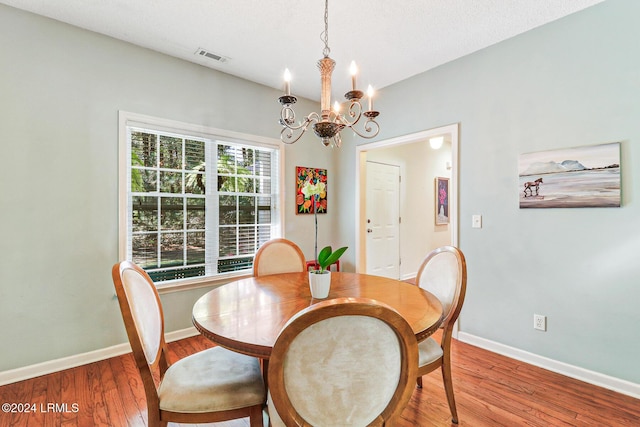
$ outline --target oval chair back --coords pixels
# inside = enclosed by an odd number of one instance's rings
[[[268,241],[261,246],[254,257],[253,272],[253,276],[258,276],[282,273],[295,272],[302,272],[306,271],[306,263],[304,255],[301,250],[296,244],[289,240],[281,238],[276,238]]]
[[[147,425],[151,427],[166,426],[168,422],[183,423],[207,423],[249,417],[251,427],[262,427],[262,407],[267,399],[259,361],[252,357],[232,352],[221,347],[215,347],[190,355],[170,364],[164,334],[164,323],[163,310],[156,286],[144,270],[132,262],[124,261],[113,266],[112,276],[122,315],[134,358],[144,386],[148,414]]]
[[[422,376],[440,367],[442,372],[444,386],[452,417],[452,422],[458,424],[458,418],[454,395],[451,371],[451,344],[453,329],[461,311],[466,292],[467,274],[466,260],[462,252],[458,248],[451,246],[444,246],[434,250],[427,255],[419,268],[415,284],[434,294],[441,301],[443,308],[442,336],[439,344],[431,337],[419,343],[419,364],[417,382],[418,387],[422,389]]]
[[[269,414],[272,426],[299,426],[330,427],[350,425],[365,426],[384,426],[398,418],[411,397],[417,372],[417,343],[414,333],[406,320],[390,307],[373,300],[361,298],[339,298],[315,304],[299,313],[290,320],[277,338],[270,357],[268,377],[270,393]]]

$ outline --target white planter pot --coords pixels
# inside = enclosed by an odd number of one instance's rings
[[[319,273],[309,272],[309,284],[312,298],[317,299],[322,299],[327,298],[330,289],[331,279],[331,272],[326,269],[323,273]]]

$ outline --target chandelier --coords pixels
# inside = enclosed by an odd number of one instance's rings
[[[368,110],[364,111],[360,101],[365,94],[356,88],[356,79],[357,69],[355,62],[351,62],[352,90],[344,94],[348,104],[345,115],[340,113],[340,104],[336,101],[332,110],[331,107],[331,76],[336,62],[329,57],[330,49],[328,43],[328,0],[325,0],[325,10],[324,19],[325,29],[321,36],[324,43],[323,56],[317,63],[321,77],[321,113],[312,112],[297,124],[293,107],[298,99],[290,93],[290,84],[291,76],[288,69],[285,70],[285,94],[278,99],[282,107],[279,123],[283,126],[280,138],[284,143],[291,144],[297,142],[313,123],[313,132],[321,139],[324,146],[331,146],[340,147],[342,142],[340,132],[346,127],[354,131],[358,136],[369,139],[375,137],[379,131],[379,126],[375,119],[380,113],[373,110],[373,90],[370,84],[367,91],[368,101]],[[355,126],[361,125],[360,129]]]

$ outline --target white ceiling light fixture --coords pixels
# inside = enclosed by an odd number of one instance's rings
[[[444,137],[442,136],[438,136],[440,137],[434,137],[429,139],[429,142],[432,149],[436,150],[442,147],[444,141]]]
[[[345,94],[348,104],[347,110],[344,115],[340,113],[340,105],[337,100],[331,110],[331,76],[336,62],[329,57],[330,49],[328,45],[328,0],[325,0],[325,12],[324,17],[325,29],[321,36],[324,42],[323,57],[317,63],[321,76],[321,113],[312,112],[300,123],[296,123],[295,114],[292,106],[298,99],[290,93],[291,74],[287,68],[284,73],[285,87],[285,94],[278,99],[282,106],[280,119],[280,123],[283,127],[280,137],[283,143],[292,144],[298,141],[307,130],[312,123],[315,134],[321,139],[324,146],[331,146],[340,147],[342,142],[340,132],[346,127],[351,129],[361,137],[369,139],[375,137],[378,133],[380,128],[375,119],[380,113],[373,110],[373,89],[370,84],[367,91],[368,100],[368,110],[364,112],[360,100],[365,94],[357,88],[356,83],[357,67],[355,62],[351,62],[352,90]],[[362,128],[357,130],[356,126],[364,116]]]

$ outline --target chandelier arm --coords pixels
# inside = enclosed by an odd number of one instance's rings
[[[349,126],[350,129],[359,136],[366,139],[370,139],[375,137],[379,134],[380,127],[376,120],[370,117],[365,123],[364,121],[363,130],[359,131],[355,126]]]
[[[283,106],[281,110],[281,114],[279,122],[283,127],[286,127],[291,128],[293,123],[295,123],[295,111],[290,106],[286,105],[287,106]]]
[[[332,110],[329,114],[328,119],[329,121],[341,124],[344,124],[348,126],[343,115],[336,112]]]
[[[314,112],[310,113],[304,120],[304,121],[297,125],[295,125],[295,112],[290,106],[286,106],[282,108],[281,113],[280,124],[285,128],[287,128],[293,131],[299,130],[303,128],[308,128],[309,124],[315,121],[318,121],[318,113]]]
[[[290,105],[286,105],[281,108],[280,124],[284,127],[291,129],[296,129],[301,126],[295,126],[294,124],[296,121],[295,111]]]
[[[280,138],[283,143],[288,144],[292,144],[297,142],[302,136],[306,131],[306,127],[311,122],[307,122],[306,126],[300,130],[301,128],[300,127],[293,129],[288,127],[284,127],[281,132]],[[301,130],[299,133],[296,131]]]
[[[288,144],[292,144],[298,141],[306,132],[311,124],[318,121],[318,114],[314,112],[309,114],[301,124],[297,126],[292,126],[289,124],[283,124],[283,128],[281,132],[280,138],[283,143]]]
[[[357,124],[362,116],[363,116],[361,103],[358,101],[351,101],[349,107],[344,115],[339,115],[340,121],[348,127],[351,127]],[[354,120],[349,120],[348,117],[352,118]]]

